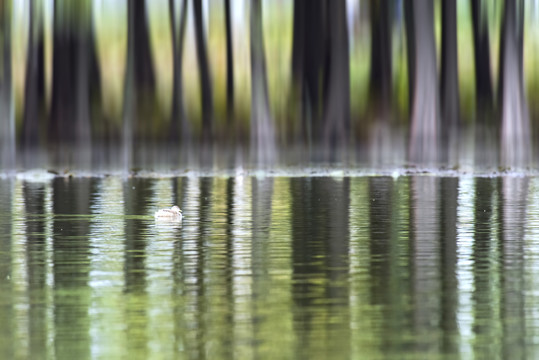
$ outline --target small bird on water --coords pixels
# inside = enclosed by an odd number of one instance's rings
[[[178,221],[182,219],[182,211],[178,206],[174,205],[169,209],[161,209],[155,212],[155,219],[157,220]]]

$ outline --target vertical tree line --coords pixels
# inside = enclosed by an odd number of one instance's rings
[[[211,56],[202,1],[168,0],[172,53],[172,102],[167,126],[157,126],[156,74],[151,44],[147,0],[127,1],[127,51],[124,83],[123,124],[98,124],[101,81],[91,1],[54,0],[53,5],[51,95],[46,95],[44,4],[41,0],[29,0],[27,53],[25,62],[24,93],[19,141],[25,149],[38,149],[46,145],[75,145],[89,148],[104,135],[102,128],[122,135],[125,154],[135,151],[139,146],[165,139],[171,144],[212,143],[216,140],[214,105],[215,89],[209,60]],[[393,32],[402,8],[405,21],[409,107],[408,136],[408,159],[413,162],[452,161],[458,146],[461,117],[458,52],[458,1],[444,0],[440,1],[441,41],[441,57],[437,58],[435,30],[436,16],[432,0],[388,1],[369,0],[365,5],[370,23],[370,53],[363,61],[370,62],[365,116],[372,120],[376,131],[368,136],[384,139],[396,116],[394,86]],[[351,102],[350,85],[349,11],[346,0],[293,0],[290,120],[286,127],[296,132],[291,138],[309,147],[333,151],[348,146],[352,138]],[[500,147],[499,154],[483,156],[479,150],[478,163],[489,157],[497,158],[505,165],[526,165],[531,159],[531,127],[524,80],[524,0],[504,1],[502,8],[497,84],[492,74],[491,43],[488,8],[496,5],[480,0],[470,0],[475,81],[475,134],[478,148]],[[275,158],[279,134],[271,107],[266,59],[263,0],[246,2],[250,18],[250,53],[251,89],[250,144],[258,161]],[[11,1],[1,3],[2,71],[0,90],[3,148],[13,148],[14,127],[13,85],[11,63]],[[238,5],[231,0],[223,0],[223,9],[226,73],[225,89],[227,136],[232,144],[237,138],[234,133],[240,125],[236,119],[235,59],[232,15]],[[200,82],[201,120],[199,141],[194,141],[195,131],[186,109],[183,73],[188,16],[192,17],[196,60]],[[14,151],[2,151],[2,158],[10,156]]]
[[[292,75],[294,95],[300,109],[299,113],[301,118],[301,132],[304,142],[311,144],[334,148],[338,145],[344,145],[349,141],[350,119],[350,77],[349,52],[346,4],[344,0],[331,1],[327,0],[294,0],[294,30],[292,60]]]
[[[54,1],[53,33],[53,56],[51,108],[49,118],[49,129],[48,138],[51,143],[56,144],[63,143],[89,146],[91,139],[90,106],[90,87],[99,81],[95,44],[93,34],[91,14],[91,5],[90,1],[70,2]]]

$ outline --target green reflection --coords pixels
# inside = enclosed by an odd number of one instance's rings
[[[53,254],[54,302],[54,342],[55,356],[62,359],[73,357],[80,359],[90,358],[89,315],[90,298],[89,277],[90,253],[88,243],[90,217],[70,218],[54,216],[52,226],[53,230],[52,247]],[[89,215],[93,196],[96,189],[96,179],[69,179],[55,178],[52,185],[53,211],[55,215],[81,214]]]
[[[12,249],[13,245],[12,243],[13,201],[13,193],[14,185],[13,180],[0,180],[0,200],[2,204],[0,212],[0,354],[2,358],[14,358],[16,345],[15,338],[16,320],[14,314],[15,310],[16,294],[14,290],[13,275],[13,264],[16,260],[13,255]]]
[[[0,179],[0,320],[0,353],[3,358],[105,358],[112,357],[169,358],[454,358],[516,356],[534,357],[533,344],[539,329],[533,317],[537,301],[533,278],[537,270],[534,250],[539,244],[535,236],[539,212],[532,199],[539,198],[537,183],[526,178],[359,177],[355,178],[319,177],[233,177],[189,177],[169,179],[57,178],[43,183]],[[153,211],[170,203],[180,204],[186,215],[181,225],[164,226],[153,221]]]
[[[46,218],[42,215],[46,213],[45,204],[46,189],[45,184],[24,182],[22,186],[25,207],[26,221],[26,235],[27,241],[26,250],[26,254],[28,281],[29,322],[28,326],[29,348],[45,357],[50,356],[50,352],[47,339],[49,332],[47,326],[48,317],[47,314],[47,309],[50,305],[47,300],[49,291],[46,284],[47,268],[46,233]]]
[[[290,182],[292,197],[292,222],[293,282],[292,290],[294,301],[294,330],[298,337],[295,353],[304,358],[328,358],[337,351],[344,357],[348,357],[350,348],[349,301],[349,290],[346,278],[348,273],[349,217],[348,213],[349,209],[350,179],[314,178],[292,178]]]

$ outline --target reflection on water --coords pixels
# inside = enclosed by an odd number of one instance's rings
[[[21,179],[0,181],[0,358],[116,358],[129,356],[175,358],[352,358],[448,356],[452,358],[534,357],[538,340],[539,268],[539,179],[523,177],[476,178],[470,177],[285,177],[263,178],[236,176],[231,177],[129,178],[59,178],[37,182]],[[177,203],[185,211],[182,223],[154,223],[154,210]]]

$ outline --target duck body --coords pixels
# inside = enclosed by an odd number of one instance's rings
[[[182,219],[182,213],[181,209],[177,206],[173,206],[169,209],[161,209],[155,212],[155,219],[157,220],[174,221],[178,221]]]

